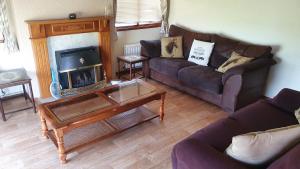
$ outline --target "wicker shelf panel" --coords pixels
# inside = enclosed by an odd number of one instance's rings
[[[99,140],[99,141],[108,137],[115,134],[137,125],[144,122],[152,119],[159,116],[157,114],[152,112],[144,107],[138,107],[140,108],[133,109],[115,116],[105,121],[98,122],[79,128],[77,128],[69,132],[64,135],[64,145],[67,152],[71,152],[79,147],[84,144],[88,144]],[[57,146],[53,130],[49,130],[49,135],[52,140],[55,144]]]
[[[119,130],[124,130],[136,125],[140,123],[156,117],[158,116],[158,115],[154,113],[143,107],[139,107],[139,108],[134,109],[118,115],[113,117],[107,121]]]
[[[82,145],[82,144],[91,142],[95,140],[103,137],[115,131],[114,130],[114,129],[110,127],[110,126],[103,122],[98,122],[79,128],[75,129],[70,132],[66,133],[64,136],[64,144],[66,151],[68,151],[77,147],[78,146]],[[50,132],[49,130],[50,137],[55,144],[57,146],[53,130],[51,130]]]

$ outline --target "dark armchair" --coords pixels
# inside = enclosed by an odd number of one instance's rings
[[[300,107],[300,92],[289,89],[283,89],[277,96],[272,99],[266,99],[258,101],[239,110],[233,114],[226,118],[216,122],[202,129],[175,145],[172,152],[172,157],[173,169],[252,169],[296,169],[300,168],[300,162],[299,158],[300,152],[300,143],[294,147],[280,157],[263,166],[250,166],[235,160],[226,155],[224,152],[231,143],[232,137],[251,132],[262,131],[299,124],[293,112]]]

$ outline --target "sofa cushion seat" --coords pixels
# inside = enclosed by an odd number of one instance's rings
[[[222,92],[223,87],[222,80],[222,76],[223,74],[214,70],[213,68],[205,66],[195,65],[197,66],[192,66],[183,68],[179,70],[178,75],[178,79],[184,84],[192,88],[203,90],[210,92],[216,93],[218,94]]]
[[[190,66],[197,65],[194,63],[188,62],[187,60],[181,59],[172,59],[162,58],[158,57],[160,58],[154,58],[149,61],[150,68],[155,71],[163,74],[168,76],[173,79],[177,80],[178,78],[178,71],[183,68]]]

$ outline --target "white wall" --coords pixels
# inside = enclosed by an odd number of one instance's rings
[[[275,55],[278,62],[278,64],[272,68],[268,81],[266,96],[274,96],[277,92],[283,88],[292,88],[300,91],[300,56],[299,52],[300,42],[300,0],[240,0],[172,0],[171,4],[170,23],[180,25],[199,31],[205,32],[218,33],[233,37],[248,42],[273,46]]]
[[[29,39],[29,34],[27,26],[25,22],[27,20],[61,19],[63,18],[67,18],[69,13],[76,12],[78,15],[78,17],[87,17],[104,15],[105,0],[8,0],[12,9],[16,31],[17,36],[20,48],[20,52],[12,55],[2,54],[1,52],[1,57],[0,68],[7,69],[18,67],[23,67],[26,69],[33,80],[34,93],[37,98],[39,96],[38,83],[36,78],[34,61],[31,43]],[[114,66],[115,64],[115,56],[121,55],[123,50],[122,48],[124,44],[131,43],[136,43],[143,39],[159,39],[159,29],[158,28],[154,29],[149,29],[134,31],[118,32],[119,38],[114,44],[113,47],[113,54]]]
[[[155,40],[160,39],[160,28],[153,28],[149,29],[144,29],[138,30],[124,31],[118,32],[118,40],[114,43],[113,48],[113,52],[115,57],[121,55],[123,55],[123,48],[124,44],[128,44],[139,43],[140,40]],[[118,70],[117,69],[116,59],[113,60],[115,61],[113,64],[114,70]]]

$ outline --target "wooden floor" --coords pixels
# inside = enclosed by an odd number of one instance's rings
[[[38,114],[34,114],[32,110],[28,110],[6,115],[9,121],[5,122],[0,121],[0,169],[101,169],[171,169],[171,158],[170,156],[172,148],[176,143],[200,129],[219,119],[227,116],[227,114],[217,107],[193,97],[180,92],[156,82],[151,81],[152,84],[167,91],[166,103],[165,108],[166,114],[165,119],[162,123],[157,119],[150,121],[107,139],[84,148],[77,152],[67,155],[68,163],[63,165],[59,162],[56,148],[51,141],[46,139],[41,136],[39,119]],[[8,101],[4,104],[6,108],[13,108],[20,105],[25,100],[22,98],[17,98],[12,101]],[[147,105],[153,109],[159,109],[159,102],[154,102]]]

